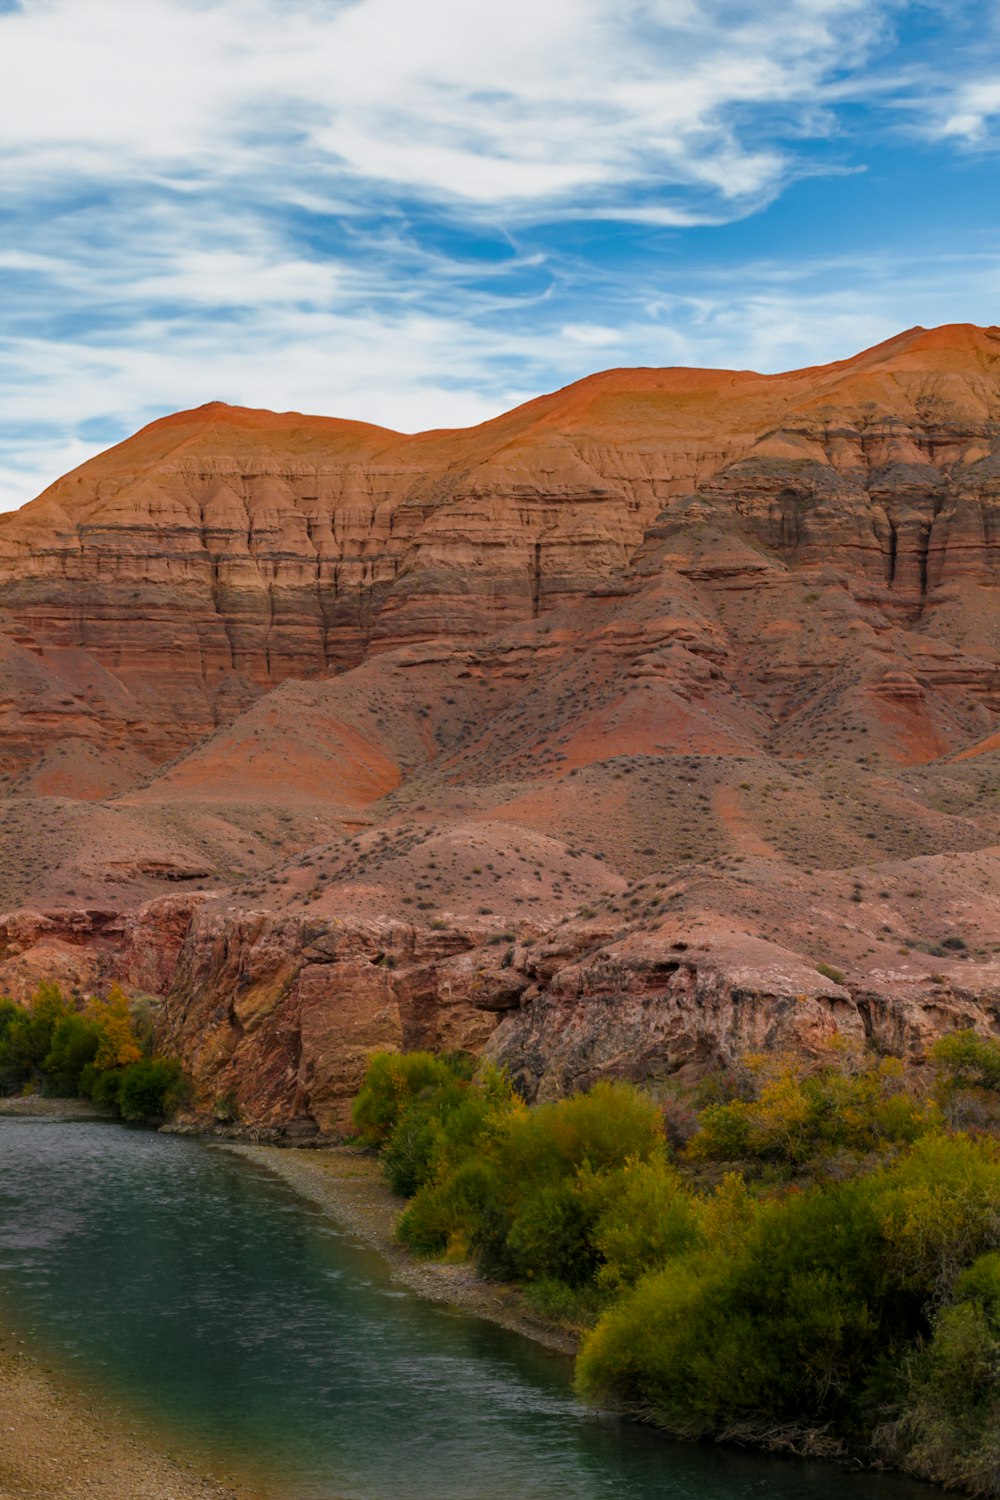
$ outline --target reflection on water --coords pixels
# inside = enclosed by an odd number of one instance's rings
[[[286,1500],[613,1500],[926,1500],[934,1492],[894,1476],[846,1474],[832,1467],[668,1442],[658,1434],[582,1410],[571,1395],[568,1362],[494,1326],[420,1299],[393,1285],[380,1261],[261,1167],[207,1145],[96,1122],[64,1123],[0,1120],[0,1294],[4,1317],[81,1373],[224,1469],[247,1459]]]

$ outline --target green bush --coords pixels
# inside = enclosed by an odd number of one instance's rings
[[[691,1437],[735,1428],[749,1435],[792,1424],[815,1428],[835,1420],[850,1426],[868,1377],[880,1359],[895,1324],[878,1255],[879,1240],[877,1216],[853,1183],[787,1198],[760,1215],[750,1240],[736,1256],[712,1246],[681,1256],[639,1282],[633,1291],[606,1313],[580,1353],[577,1384],[587,1399],[614,1402]]]
[[[594,1231],[598,1215],[594,1184],[577,1178],[565,1177],[559,1180],[538,1183],[511,1217],[506,1229],[505,1246],[515,1279],[530,1281],[541,1279],[560,1282],[569,1288],[577,1289],[593,1281],[600,1263],[600,1253],[594,1241]]]
[[[397,1222],[397,1236],[404,1245],[419,1255],[437,1255],[448,1253],[461,1259],[469,1252],[479,1229],[499,1203],[500,1187],[496,1165],[480,1156],[471,1155],[438,1183],[430,1184],[417,1193]]]
[[[578,1364],[578,1389],[590,1400],[616,1404],[686,1435],[738,1433],[751,1440],[768,1432],[793,1432],[803,1438],[829,1428],[851,1443],[864,1444],[885,1410],[906,1400],[902,1416],[881,1427],[881,1451],[903,1455],[913,1471],[951,1483],[982,1484],[992,1456],[997,1409],[992,1385],[1000,1368],[1000,1154],[995,1144],[935,1132],[924,1136],[890,1165],[836,1184],[818,1185],[752,1206],[732,1178],[700,1209],[699,1240],[687,1248],[682,1235],[663,1268],[645,1276],[605,1313],[584,1346]],[[953,1387],[945,1418],[936,1392],[951,1379]]]
[[[117,1106],[123,1118],[130,1121],[155,1121],[164,1119],[174,1106],[183,1080],[183,1071],[179,1063],[173,1059],[149,1058],[126,1066],[120,1073],[117,1094]]]
[[[946,1093],[958,1088],[984,1088],[1000,1092],[1000,1040],[982,1037],[972,1030],[963,1030],[941,1037],[931,1049],[931,1057],[937,1070],[939,1085]]]
[[[374,1054],[368,1065],[363,1086],[353,1106],[354,1125],[369,1144],[383,1146],[388,1140],[403,1110],[420,1094],[446,1085],[458,1078],[469,1079],[472,1071],[472,1061],[463,1055],[439,1056],[423,1051],[399,1054],[384,1052]]]
[[[382,1155],[383,1170],[393,1192],[410,1198],[431,1178],[438,1141],[439,1108],[442,1102],[437,1096],[441,1091],[436,1089],[432,1098],[414,1100],[401,1111],[386,1142]]]
[[[990,1318],[1000,1323],[1000,1252],[992,1251],[981,1256],[966,1270],[960,1274],[955,1285],[955,1296],[958,1301],[973,1301],[979,1303]]]
[[[514,1118],[502,1144],[506,1167],[512,1178],[523,1172],[530,1179],[577,1172],[585,1168],[595,1173],[616,1169],[630,1160],[646,1160],[663,1148],[663,1128],[660,1113],[651,1099],[638,1088],[628,1083],[602,1081],[586,1092],[541,1105]]]
[[[876,1199],[886,1257],[899,1284],[934,1305],[952,1297],[960,1275],[981,1256],[1000,1247],[1000,1146],[994,1141],[975,1141],[965,1136],[936,1133],[918,1142],[892,1169],[882,1171],[865,1180],[867,1189]]]
[[[383,1169],[394,1192],[412,1197],[418,1190],[462,1162],[478,1147],[482,1137],[515,1107],[516,1100],[506,1075],[487,1065],[474,1081],[465,1076],[464,1064],[436,1084],[427,1084],[415,1095],[399,1097],[395,1118],[382,1149]]]
[[[607,1305],[607,1294],[593,1282],[571,1287],[556,1278],[541,1278],[524,1287],[524,1297],[532,1311],[549,1322],[576,1333],[583,1333],[592,1328]]]
[[[100,1043],[100,1027],[94,1022],[81,1015],[71,1014],[60,1017],[53,1028],[49,1049],[41,1064],[46,1091],[61,1097],[70,1097],[79,1094],[81,1076],[86,1068],[93,1063]]]
[[[72,1014],[71,1008],[56,985],[42,984],[29,1006],[19,1006],[5,999],[0,1024],[0,1082],[7,1093],[26,1087],[40,1088],[45,1084],[43,1068],[58,1023]]]
[[[588,1092],[512,1114],[490,1147],[497,1170],[498,1195],[473,1231],[473,1246],[480,1269],[487,1275],[519,1280],[554,1277],[575,1288],[595,1273],[601,1258],[593,1237],[604,1199],[604,1178],[631,1161],[645,1161],[663,1150],[662,1120],[652,1100],[630,1084],[601,1082]]]
[[[661,1152],[644,1161],[630,1161],[607,1180],[604,1203],[593,1230],[593,1245],[599,1265],[597,1280],[609,1291],[620,1292],[634,1284],[639,1278],[698,1245],[704,1236],[698,1204],[676,1170]]]
[[[147,1055],[153,1046],[150,1017],[136,1008],[116,986],[105,1000],[91,1000],[82,1011],[69,1002],[55,985],[42,985],[26,1007],[0,998],[0,1092],[32,1087],[60,1097],[80,1095],[119,1112],[127,1119],[161,1119],[176,1105],[183,1076],[179,1063]]]
[[[471,1252],[482,1274],[498,1279],[549,1280],[576,1291],[593,1280],[603,1255],[593,1236],[607,1198],[606,1179],[630,1162],[641,1162],[663,1152],[662,1121],[654,1103],[631,1085],[603,1083],[588,1093],[526,1111],[504,1075],[488,1067],[471,1083],[453,1079],[427,1086],[419,1097],[395,1106],[395,1121],[385,1139],[383,1161],[391,1185],[415,1193],[399,1224],[398,1235],[411,1249],[428,1254]],[[401,1091],[379,1061],[373,1091],[383,1121],[389,1114],[380,1101]],[[373,1110],[367,1102],[363,1114],[370,1122]]]
[[[935,1125],[938,1118],[934,1105],[907,1092],[901,1066],[896,1059],[884,1059],[854,1068],[840,1064],[805,1073],[797,1060],[779,1057],[751,1059],[749,1097],[707,1106],[702,1113],[697,1131],[686,1147],[690,1160],[734,1162],[754,1160],[796,1167],[844,1152],[860,1157],[912,1142]]]
[[[0,1049],[4,1044],[9,1029],[23,1016],[24,1009],[8,997],[0,997]]]
[[[26,1055],[23,1037],[28,1023],[24,1008],[6,997],[0,997],[0,1094],[13,1094],[27,1081]]]
[[[79,1086],[81,1095],[90,1099],[99,1107],[118,1112],[121,1069],[99,1070],[92,1064],[88,1064],[81,1072]]]
[[[936,1070],[936,1093],[946,1117],[953,1127],[996,1132],[1000,1126],[1000,1040],[980,1036],[972,1030],[964,1030],[944,1036],[932,1047],[930,1056]]]
[[[929,1480],[979,1496],[995,1496],[1000,1488],[1000,1325],[996,1255],[983,1258],[993,1263],[985,1273],[987,1296],[977,1295],[984,1261],[977,1262],[959,1282],[959,1301],[940,1310],[931,1340],[908,1362],[909,1386],[898,1417],[878,1431],[876,1445],[883,1457]]]
[[[527,1109],[502,1075],[488,1068],[471,1080],[449,1066],[428,1069],[426,1058],[395,1069],[378,1063],[367,1116],[381,1133],[387,1175],[412,1196],[399,1222],[399,1239],[417,1253],[474,1258],[482,1274],[520,1282],[535,1309],[565,1326],[588,1331],[577,1364],[577,1386],[583,1397],[661,1423],[682,1436],[726,1436],[827,1452],[843,1447],[984,1496],[1000,1493],[1000,1143],[947,1131],[936,1104],[906,1090],[899,1066],[888,1059],[853,1066],[844,1059],[808,1074],[781,1058],[760,1059],[746,1068],[737,1098],[714,1092],[680,1168],[669,1160],[659,1112],[647,1095],[627,1084],[599,1084],[588,1093]],[[989,1077],[990,1056],[966,1038],[952,1041],[943,1063],[962,1079]],[[717,1160],[741,1163],[713,1188],[703,1186]]]

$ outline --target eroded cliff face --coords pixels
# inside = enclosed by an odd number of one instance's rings
[[[481,1050],[495,1023],[494,995],[485,984],[469,935],[454,931],[440,933],[385,919],[336,924],[302,916],[278,918],[269,913],[249,913],[234,922],[228,913],[202,909],[191,925],[165,1015],[164,1040],[187,1059],[200,1090],[195,1106],[204,1114],[234,1116],[242,1122],[268,1127],[308,1121],[324,1131],[349,1126],[349,1103],[359,1088],[369,1056],[378,1049]]]
[[[55,982],[70,996],[81,998],[117,983],[136,994],[159,998],[168,993],[174,982],[178,960],[191,926],[191,918],[202,897],[177,896],[157,898],[130,912],[105,908],[22,909],[0,917],[0,987],[3,993],[22,1002],[28,1001],[41,983]]]
[[[1000,330],[965,327],[911,332],[837,365],[773,376],[718,371],[620,370],[593,377],[472,430],[407,436],[354,423],[211,406],[165,419],[66,477],[0,525],[0,901],[0,980],[21,994],[49,975],[80,991],[115,980],[163,998],[163,1036],[192,1069],[202,1116],[234,1107],[249,1124],[334,1128],[376,1046],[485,1047],[542,1096],[609,1074],[682,1079],[761,1047],[817,1052],[832,1035],[897,1051],[917,1065],[933,1035],[958,1023],[996,1029],[995,888],[1000,856]]]
[[[307,915],[293,896],[280,915],[269,909],[234,913],[231,902],[202,903],[192,916],[164,1013],[164,1040],[187,1061],[196,1081],[195,1117],[296,1134],[342,1130],[372,1050],[472,1050],[505,1065],[527,1098],[552,1098],[612,1076],[683,1087],[754,1052],[786,1052],[815,1062],[872,1048],[920,1069],[934,1040],[951,1028],[1000,1031],[1000,959],[989,942],[1000,919],[1000,849],[963,856],[936,856],[812,878],[762,856],[725,868],[696,864],[679,881],[606,879],[605,894],[568,917],[506,923],[519,933],[443,904],[440,917],[391,915],[403,905],[386,882],[368,912],[356,909],[349,887],[332,886],[319,911]],[[864,889],[874,873],[884,884],[874,901]],[[845,973],[816,957],[835,953]],[[545,873],[546,905],[555,897]]]
[[[690,577],[708,581],[823,565],[843,568],[890,619],[934,627],[934,612],[955,606],[955,589],[994,588],[1000,490],[1000,334],[993,330],[914,331],[842,365],[779,376],[671,370],[608,371],[475,429],[407,437],[365,425],[212,406],[162,420],[58,482],[24,510],[0,519],[0,581],[11,697],[0,731],[9,761],[22,766],[67,728],[162,762],[241,710],[256,695],[282,681],[344,670],[376,651],[437,637],[468,644],[581,599],[619,578],[658,516],[677,527],[678,563]]]

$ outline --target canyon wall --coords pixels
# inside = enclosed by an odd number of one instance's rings
[[[815,1052],[833,1035],[921,1060],[930,1038],[953,1025],[997,1029],[993,896],[1000,842],[1000,329],[965,326],[908,332],[848,361],[782,375],[686,370],[609,370],[472,429],[408,436],[358,423],[213,405],[165,418],[68,475],[0,524],[0,896],[0,980],[19,996],[48,974],[80,994],[115,980],[162,999],[161,1035],[193,1071],[201,1113],[234,1111],[259,1126],[335,1127],[374,1046],[486,1048],[535,1095],[579,1086],[604,1073],[681,1081],[759,1047]]]
[[[56,731],[109,739],[160,762],[186,748],[277,682],[347,669],[372,652],[435,637],[470,643],[579,599],[619,577],[657,517],[683,519],[701,535],[720,529],[783,567],[841,566],[890,618],[910,621],[954,614],[957,593],[996,586],[1000,492],[1000,336],[993,330],[913,331],[842,365],[778,376],[679,370],[611,371],[471,430],[405,436],[358,424],[212,405],[165,419],[65,477],[20,512],[0,518],[1,625],[12,688],[0,720],[0,742],[12,762],[25,764]],[[704,545],[695,559],[683,552],[693,576],[718,579],[732,563],[725,547]]]

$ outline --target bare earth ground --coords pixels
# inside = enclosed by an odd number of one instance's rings
[[[573,1354],[579,1342],[572,1334],[544,1322],[533,1313],[515,1287],[484,1281],[469,1266],[416,1260],[394,1241],[395,1223],[404,1204],[382,1181],[376,1158],[345,1145],[319,1149],[295,1149],[235,1144],[226,1147],[268,1168],[379,1253],[391,1268],[394,1278],[424,1298],[447,1303],[474,1316],[484,1318],[560,1353]]]

